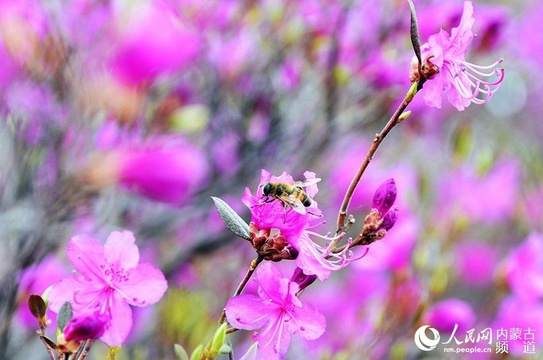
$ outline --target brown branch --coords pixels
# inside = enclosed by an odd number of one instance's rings
[[[377,150],[384,139],[393,128],[405,118],[401,115],[412,100],[417,91],[418,82],[414,82],[403,100],[387,123],[381,131],[380,133],[376,134],[366,156],[350,184],[348,189],[345,194],[341,207],[338,214],[337,227],[336,234],[340,234],[346,230],[345,220],[347,216],[348,207],[358,184],[361,178],[368,166]]]
[[[240,295],[243,290],[254,273],[254,272],[259,264],[263,261],[262,257],[258,256],[255,260],[252,261],[250,266],[245,276],[241,281],[232,297],[234,297]],[[218,321],[219,325],[223,323],[226,317],[225,308],[224,308]]]

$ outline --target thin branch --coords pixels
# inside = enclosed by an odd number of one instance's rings
[[[414,82],[405,97],[392,116],[380,133],[376,134],[366,156],[350,184],[348,189],[345,194],[343,201],[338,214],[337,227],[336,234],[339,234],[345,231],[346,227],[345,220],[347,216],[348,207],[358,184],[361,178],[368,166],[377,150],[384,139],[393,128],[402,120],[401,116],[406,108],[412,100],[417,91],[418,82]]]
[[[232,297],[234,297],[240,295],[243,290],[254,273],[254,272],[259,264],[263,261],[263,258],[259,256],[259,257],[251,262],[251,264],[245,276],[241,281]],[[223,310],[220,317],[218,321],[219,325],[223,323],[226,317],[225,309],[223,309]]]

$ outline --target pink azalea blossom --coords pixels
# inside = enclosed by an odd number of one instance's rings
[[[19,295],[21,302],[17,312],[17,316],[22,325],[26,328],[36,329],[38,325],[37,319],[31,313],[28,306],[28,299],[31,294],[35,294],[42,295],[49,286],[53,283],[61,280],[70,274],[65,265],[54,256],[50,255],[43,259],[40,263],[29,267],[22,270],[18,278],[19,286]],[[56,316],[48,310],[47,317],[52,323],[56,323]]]
[[[476,318],[475,314],[471,306],[466,302],[462,300],[454,298],[448,298],[433,305],[424,316],[424,323],[429,324],[437,329],[441,332],[452,332],[457,325],[458,331],[463,332],[467,331],[474,325]]]
[[[109,317],[104,333],[100,339],[111,346],[119,346],[125,341],[132,327],[132,311],[129,305],[141,307],[148,306],[160,300],[167,288],[167,283],[161,271],[151,264],[145,263],[139,263],[139,251],[132,233],[128,231],[112,232],[104,245],[85,235],[78,235],[73,237],[67,246],[67,254],[70,261],[78,273],[52,286],[48,296],[49,305],[52,310],[57,313],[65,302],[70,302],[74,312],[74,317],[83,312],[96,311]]]
[[[457,242],[454,249],[454,271],[463,284],[475,289],[479,289],[492,285],[496,264],[498,263],[499,253],[494,243],[478,240],[465,240],[467,241]],[[480,254],[486,254],[483,256]]]
[[[187,26],[185,19],[179,17],[164,4],[145,3],[138,6],[134,4],[132,11],[127,11],[121,15],[128,17],[122,23],[123,27],[119,29],[120,34],[115,48],[116,52],[113,62],[113,68],[122,81],[130,85],[139,85],[152,80],[162,75],[169,75],[186,68],[199,58],[202,47],[202,42],[198,34],[192,29]]]
[[[543,234],[534,232],[515,250],[507,258],[505,264],[505,270],[507,281],[513,293],[519,298],[529,300],[543,298]]]
[[[87,182],[98,188],[114,185],[119,185],[128,190],[153,200],[173,205],[178,205],[187,201],[190,197],[206,180],[209,169],[204,153],[192,144],[180,137],[156,137],[144,143],[134,143],[123,145],[95,157],[82,172],[82,177]]]
[[[311,206],[307,207],[305,215],[295,211],[288,205],[279,200],[275,201],[269,201],[263,193],[263,186],[268,182],[295,184],[295,182],[291,175],[285,172],[277,177],[271,175],[267,170],[262,170],[261,175],[261,179],[255,196],[252,195],[250,189],[246,188],[242,201],[251,211],[252,216],[251,221],[255,223],[259,229],[268,229],[275,228],[281,230],[283,235],[287,234],[299,235],[311,225],[321,222],[321,212],[318,208],[317,202],[313,200]],[[304,190],[311,199],[319,192],[316,183],[308,186],[304,187]],[[315,173],[305,171],[304,175],[306,180],[315,178]]]
[[[510,356],[517,358],[536,358],[536,356],[532,357],[525,352],[529,343],[532,342],[535,350],[535,354],[540,354],[543,347],[543,317],[543,302],[531,300],[526,301],[514,295],[510,295],[502,299],[499,305],[495,319],[490,327],[496,331],[510,331],[510,329],[521,329],[521,335],[515,338],[510,337],[508,340],[508,348]],[[533,340],[529,340],[529,333],[533,335]]]
[[[295,183],[291,176],[285,172],[280,177],[272,176],[267,170],[262,170],[260,183],[255,196],[252,195],[250,190],[246,189],[242,201],[251,211],[252,216],[251,220],[259,230],[268,229],[278,229],[286,241],[299,252],[296,261],[296,265],[301,268],[306,275],[315,275],[321,280],[327,279],[332,271],[338,270],[346,266],[353,260],[352,253],[348,247],[343,252],[332,254],[327,247],[315,243],[311,238],[322,238],[326,243],[333,239],[308,230],[313,226],[322,223],[321,212],[316,201],[312,201],[311,205],[305,208],[307,210],[303,214],[294,210],[291,206],[278,199],[271,199],[263,193],[263,186],[268,182]],[[311,199],[319,192],[316,184],[305,186],[304,190]],[[310,172],[304,172],[305,180],[315,179],[315,174]]]
[[[425,67],[437,67],[437,73],[424,83],[423,96],[427,106],[441,108],[443,95],[447,96],[448,101],[459,110],[463,110],[472,103],[483,104],[489,101],[492,96],[499,88],[504,76],[504,70],[496,67],[502,62],[502,58],[488,66],[481,66],[470,63],[465,60],[465,55],[474,37],[472,27],[474,22],[473,13],[473,6],[471,1],[466,1],[460,23],[458,27],[453,28],[450,34],[442,28],[440,32],[429,37],[428,42],[421,47],[422,61]],[[499,78],[494,82],[490,82],[480,79],[495,75]]]
[[[264,262],[257,270],[254,279],[258,284],[258,295],[248,294],[243,294],[230,299],[226,306],[226,315],[230,324],[239,329],[249,330],[260,329],[253,337],[258,343],[258,358],[267,360],[280,359],[286,355],[290,342],[292,334],[297,334],[307,340],[315,340],[323,334],[326,326],[324,316],[314,307],[299,300],[296,296],[299,290],[299,285],[282,276],[281,272],[268,262]]]

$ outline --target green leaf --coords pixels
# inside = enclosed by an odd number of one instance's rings
[[[72,308],[71,304],[69,302],[65,302],[62,306],[57,316],[57,325],[59,329],[63,330],[68,322],[70,321],[73,315]]]
[[[190,360],[201,360],[203,353],[204,348],[203,345],[200,344],[194,349],[191,355]]]
[[[174,344],[174,352],[176,356],[179,360],[189,360],[188,354],[182,346],[178,344]]]
[[[226,330],[227,324],[223,323],[217,330],[214,335],[211,345],[211,349],[210,349],[213,354],[218,354],[220,351],[225,339],[226,335]]]
[[[238,236],[242,238],[250,241],[249,230],[249,226],[226,202],[221,199],[216,197],[212,197],[212,201],[213,200],[221,218],[229,230]]]

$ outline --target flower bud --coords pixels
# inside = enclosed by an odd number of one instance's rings
[[[299,284],[299,291],[303,290],[310,285],[317,279],[317,275],[306,275],[301,268],[297,267],[294,271],[294,272],[290,280],[292,282]]]
[[[77,342],[89,339],[98,339],[104,334],[108,320],[108,316],[97,312],[85,313],[81,315],[75,316],[69,321],[64,329],[64,337],[67,342],[73,341]]]
[[[387,212],[383,218],[381,225],[380,224],[379,229],[384,229],[388,231],[389,230],[393,227],[396,222],[398,218],[399,209],[396,205]]]
[[[390,178],[382,183],[377,189],[374,195],[372,206],[373,208],[378,210],[382,214],[387,213],[394,203],[397,195],[397,191],[394,179]]]

